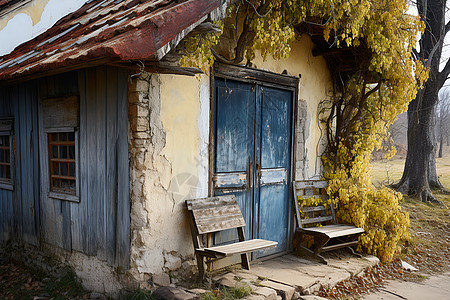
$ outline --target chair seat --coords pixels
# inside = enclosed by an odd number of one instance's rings
[[[320,235],[324,235],[331,239],[332,238],[340,237],[343,236],[347,236],[355,234],[359,234],[364,233],[364,229],[352,225],[338,224],[334,224],[332,225],[328,225],[320,227],[299,228],[300,231],[306,233]]]

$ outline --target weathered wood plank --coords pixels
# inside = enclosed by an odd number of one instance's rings
[[[325,209],[325,207],[323,206],[317,206],[313,207],[303,207],[301,208],[301,212],[306,213],[315,212],[324,211]]]
[[[88,183],[87,162],[87,117],[86,80],[85,70],[80,70],[77,74],[77,80],[79,93],[80,115],[79,138],[79,148],[78,148],[80,160],[78,166],[78,170],[79,178],[77,178],[79,187],[80,199],[80,203],[71,203],[71,216],[72,224],[71,228],[72,238],[72,249],[82,252],[87,253],[88,249],[88,216],[88,206],[87,187]]]
[[[302,224],[308,224],[319,223],[328,221],[332,221],[332,216],[326,216],[322,217],[318,217],[314,218],[302,219]]]
[[[101,66],[96,68],[96,100],[95,98],[96,114],[95,124],[90,125],[98,127],[97,134],[96,161],[97,165],[96,170],[96,175],[98,183],[96,193],[96,200],[97,209],[96,213],[97,219],[95,220],[97,233],[96,249],[97,257],[102,260],[106,260],[107,258],[106,247],[108,247],[106,240],[106,210],[107,206],[106,201],[106,163],[106,150],[109,146],[106,141],[106,112],[107,104],[106,93],[107,89],[106,78],[106,66]]]
[[[16,181],[17,191],[15,192],[14,207],[14,226],[15,232],[19,238],[22,238],[22,219],[23,221],[22,212],[22,193],[19,189],[22,185],[22,163],[20,159],[22,156],[23,148],[18,144],[20,140],[21,142],[22,134],[23,120],[19,117],[21,112],[21,108],[20,108],[23,104],[20,99],[17,85],[9,87],[10,95],[10,100],[14,105],[14,110],[15,122],[14,126],[15,130],[16,147],[17,167],[18,173],[16,177]]]
[[[245,187],[247,184],[247,173],[245,172],[239,172],[235,173],[229,173],[215,174],[213,178],[214,186],[216,189],[225,188],[234,188]]]
[[[323,181],[321,180],[319,181],[311,180],[309,181],[295,181],[294,185],[296,189],[316,188],[326,188],[328,184],[327,181]]]
[[[41,82],[47,87],[43,89],[49,93],[45,95],[41,95],[42,97],[39,102],[39,144],[40,152],[39,150],[40,172],[40,199],[42,215],[41,220],[41,225],[44,241],[49,244],[57,246],[63,248],[62,235],[63,237],[62,228],[62,215],[61,201],[54,199],[48,197],[49,189],[49,171],[47,135],[44,129],[43,120],[42,98],[48,97],[50,95],[55,93],[54,88],[54,82],[53,78],[49,78]]]
[[[205,198],[189,200],[186,200],[186,203],[188,210],[202,209],[207,208],[212,208],[227,205],[236,205],[237,203],[236,199],[234,195],[223,195],[225,196],[221,196]]]
[[[224,216],[233,217],[238,216],[242,216],[240,209],[238,205],[228,205],[219,207],[211,208],[206,208],[193,210],[193,212],[194,216],[197,221],[202,219],[204,218],[208,219],[216,217]]]
[[[230,217],[228,216],[216,217],[208,219],[196,220],[196,224],[198,229],[199,234],[203,234],[220,231],[245,226],[245,222],[241,214]]]
[[[116,202],[118,190],[117,185],[118,176],[117,171],[117,150],[118,138],[117,127],[118,119],[117,70],[108,66],[106,74],[106,100],[107,98],[106,107],[106,180],[105,189],[106,205],[105,209],[106,233],[106,250],[107,260],[110,265],[115,265],[116,261],[116,248],[117,214],[117,204]]]
[[[362,233],[365,231],[361,228],[360,228],[353,226],[348,226],[344,228],[338,229],[340,228],[327,228],[327,226],[323,226],[325,227],[319,227],[303,228],[304,231],[322,233],[330,238],[332,238],[351,235],[356,234]]]
[[[243,253],[247,253],[256,251],[277,246],[277,242],[258,239],[252,239],[254,240],[249,240],[235,243],[221,246],[212,247],[204,248],[203,250],[211,253],[216,255],[225,256],[230,256]]]
[[[130,209],[129,186],[129,163],[128,140],[128,99],[127,101],[128,74],[126,70],[117,69],[118,75],[117,85],[118,103],[118,111],[117,118],[118,122],[117,126],[118,130],[117,149],[117,167],[118,177],[117,184],[118,190],[116,198],[117,212],[117,238],[116,242],[117,260],[117,265],[122,267],[125,271],[129,268],[130,258]]]
[[[272,184],[276,184],[285,183],[287,180],[287,172],[286,168],[278,168],[276,169],[261,169],[261,175],[260,182],[261,186]]]
[[[79,101],[78,96],[69,96],[71,97],[57,98],[50,98],[42,100],[43,119],[43,124],[45,128],[60,127],[71,127],[73,128],[78,126],[79,118]],[[74,115],[74,110],[76,112]]]
[[[357,239],[356,241],[353,241],[339,244],[327,246],[322,247],[322,252],[329,251],[346,247],[354,246],[358,244],[358,243]]]
[[[96,123],[97,113],[96,99],[97,99],[96,89],[97,85],[96,80],[96,68],[88,68],[86,72],[86,119],[87,141],[86,156],[83,158],[87,160],[87,190],[86,199],[88,206],[88,219],[87,217],[88,227],[86,234],[88,237],[87,255],[96,255],[97,243],[97,221],[99,195],[98,192],[101,183],[98,182],[97,169],[97,135],[99,130],[103,130],[102,126],[99,128]]]
[[[279,74],[268,71],[266,71],[244,67],[236,68],[235,66],[221,63],[215,63],[214,68],[215,76],[224,77],[236,78],[240,78],[240,80],[248,80],[269,81],[270,83],[274,83],[290,87],[294,87],[298,86],[299,78],[297,77],[287,75]],[[270,80],[267,79],[270,78]]]

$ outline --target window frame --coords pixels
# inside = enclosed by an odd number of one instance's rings
[[[79,129],[76,127],[57,127],[53,128],[47,128],[44,130],[45,138],[45,144],[47,148],[47,152],[48,182],[48,197],[53,199],[64,200],[74,202],[80,202],[80,186],[79,179],[80,181],[79,172],[79,167],[80,163],[79,154]],[[48,134],[59,133],[69,133],[72,132],[75,134],[75,194],[71,194],[57,191],[52,191],[51,176],[51,164],[49,147],[49,143]]]
[[[0,136],[4,136],[9,137],[9,148],[10,160],[9,164],[10,170],[10,180],[5,180],[4,178],[0,178],[0,189],[10,190],[14,190],[15,166],[15,154],[14,135],[13,126],[14,122],[13,118],[8,117],[6,118],[0,118]]]

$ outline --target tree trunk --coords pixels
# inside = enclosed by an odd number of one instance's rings
[[[440,134],[439,146],[438,157],[441,158],[443,157],[443,146],[444,142],[442,141],[444,141],[443,137],[443,133]]]
[[[405,194],[418,197],[425,202],[440,202],[432,195],[431,187],[442,188],[436,173],[435,160],[436,153],[435,132],[435,113],[438,100],[438,92],[444,83],[443,74],[439,74],[439,65],[445,33],[445,0],[435,0],[431,1],[421,0],[416,2],[419,13],[426,26],[426,30],[420,41],[420,51],[419,55],[424,62],[427,61],[430,68],[429,74],[429,78],[425,84],[423,89],[418,92],[415,99],[408,105],[408,131],[407,138],[408,150],[403,175],[400,181],[392,187]],[[447,74],[450,65],[444,69]]]
[[[397,190],[405,194],[418,197],[425,202],[439,202],[432,194],[430,187],[440,185],[436,172],[435,165],[435,141],[431,126],[435,105],[438,96],[433,83],[428,81],[423,90],[419,92],[416,98],[409,104],[408,111],[408,131],[407,138],[408,150],[403,175],[399,183],[393,185]],[[419,106],[423,107],[418,110]]]

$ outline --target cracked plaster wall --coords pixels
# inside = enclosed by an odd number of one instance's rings
[[[130,272],[135,279],[145,284],[152,275],[176,271],[191,272],[194,265],[192,242],[184,199],[207,196],[208,170],[209,106],[209,79],[204,75],[200,80],[193,77],[170,75],[142,74],[139,78],[132,79],[129,89],[130,146],[131,206],[131,264]]]

